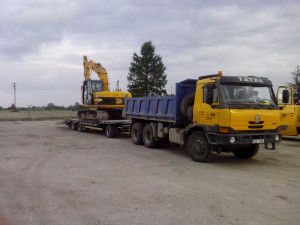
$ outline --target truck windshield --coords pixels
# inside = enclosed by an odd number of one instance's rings
[[[272,106],[276,106],[276,102],[272,93],[272,89],[270,87],[266,87],[241,85],[231,85],[225,84],[227,85],[221,85],[222,87],[222,93],[223,103],[226,104],[246,104],[244,105],[254,104],[262,106],[267,105]]]

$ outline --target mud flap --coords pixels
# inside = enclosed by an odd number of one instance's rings
[[[263,144],[265,145],[265,149],[268,150],[275,150],[275,142],[271,143],[267,143]],[[271,146],[268,145],[271,144]]]

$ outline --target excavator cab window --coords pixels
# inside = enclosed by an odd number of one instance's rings
[[[98,82],[92,82],[92,92],[99,92],[104,90],[104,87],[102,82],[100,81],[96,81]]]

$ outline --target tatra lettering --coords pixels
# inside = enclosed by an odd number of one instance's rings
[[[262,79],[258,78],[244,77],[238,77],[239,81],[242,82],[251,82],[260,83],[264,83]]]

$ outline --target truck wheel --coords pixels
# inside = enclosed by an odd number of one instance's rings
[[[187,112],[189,107],[192,106],[193,106],[195,97],[195,93],[190,93],[188,94],[184,97],[183,98],[181,101],[180,106],[180,112],[183,117],[187,118],[188,116],[188,112]]]
[[[142,145],[143,143],[143,127],[144,129],[143,123],[139,122],[135,122],[132,126],[130,131],[132,142],[137,145]]]
[[[118,136],[118,127],[116,126],[111,125],[107,125],[105,128],[105,133],[108,138],[114,138]]]
[[[71,123],[71,129],[75,131],[79,128],[78,127],[76,123],[72,122]]]
[[[81,132],[85,132],[86,130],[86,129],[85,125],[79,124],[78,125],[78,131]]]
[[[255,144],[248,147],[249,148],[244,148],[236,150],[234,150],[232,151],[235,156],[235,157],[243,159],[246,159],[254,157],[257,153],[259,149],[259,144]]]
[[[205,132],[200,131],[196,131],[189,136],[187,143],[187,149],[188,153],[193,160],[197,162],[207,162],[211,154],[211,148],[208,142],[204,133]]]
[[[158,146],[158,142],[156,141],[155,140],[153,136],[153,130],[151,124],[147,124],[147,126],[146,124],[143,130],[143,139],[144,145],[148,148],[157,148]]]

